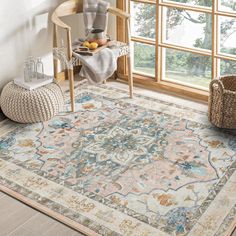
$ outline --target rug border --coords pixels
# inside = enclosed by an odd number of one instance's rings
[[[73,229],[87,236],[101,236],[101,235],[90,229],[77,222],[70,219],[66,217],[61,215],[61,214],[54,211],[49,208],[42,205],[31,199],[26,197],[21,194],[16,192],[11,189],[4,186],[0,184],[0,191],[14,198],[30,207],[50,217],[59,222],[64,224],[72,229]]]
[[[61,215],[61,214],[54,211],[40,204],[35,201],[28,198],[0,184],[0,191],[1,191],[6,194],[34,209],[59,222],[71,228],[72,229],[77,231],[87,236],[101,236],[101,235],[90,229],[86,227],[81,224]],[[236,219],[234,219],[230,226],[227,230],[224,235],[227,236],[233,236],[232,234],[236,228]]]
[[[5,186],[0,184],[0,191],[1,191],[18,200],[23,203],[52,218],[62,223],[79,232],[88,236],[99,235],[101,234],[99,234],[87,227],[69,218],[62,215],[62,214],[58,213],[43,205],[38,203],[35,201]],[[234,219],[230,225],[230,226],[224,235],[230,236],[236,228],[236,219]],[[137,94],[137,96],[142,97],[146,99],[151,99],[155,101],[161,101],[159,99],[143,95]],[[120,90],[121,92],[125,92],[121,89],[117,89],[112,87],[111,89],[114,90]],[[110,89],[107,85],[105,89]],[[3,122],[5,121],[7,120],[3,120]],[[6,135],[5,133],[3,136]]]
[[[236,232],[236,219],[234,219],[231,225],[226,232],[226,236],[233,236],[234,229]]]

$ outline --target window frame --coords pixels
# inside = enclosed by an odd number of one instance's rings
[[[220,75],[219,67],[220,69],[220,60],[228,60],[236,62],[236,56],[220,52],[219,45],[220,38],[218,33],[219,29],[219,16],[236,18],[236,12],[226,12],[219,9],[220,5],[220,0],[212,0],[212,8],[201,6],[194,6],[182,3],[172,1],[164,0],[119,0],[117,3],[117,7],[125,11],[130,12],[130,2],[152,4],[156,5],[156,39],[148,39],[137,36],[131,38],[132,42],[137,42],[155,46],[156,52],[156,60],[155,77],[142,74],[137,72],[133,73],[135,82],[139,83],[153,89],[163,89],[168,91],[202,100],[207,101],[209,93],[207,90],[183,84],[168,80],[163,80],[162,61],[163,61],[162,48],[178,50],[212,57],[212,79]],[[163,10],[164,7],[176,8],[198,12],[211,14],[212,18],[212,50],[208,50],[199,48],[191,48],[180,46],[165,42],[163,42],[162,30]],[[127,79],[127,64],[125,59],[119,59],[118,74],[119,78],[123,79]],[[124,23],[121,19],[117,19],[117,39],[122,41],[126,38],[124,27]]]

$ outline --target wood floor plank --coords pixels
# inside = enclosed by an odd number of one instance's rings
[[[23,225],[24,228],[38,235],[41,235],[42,233],[42,229],[46,230],[47,231],[51,229],[56,223],[57,225],[57,221],[56,221],[49,217],[41,213],[38,213],[24,224]]]
[[[8,196],[6,196],[1,199],[0,200],[0,230],[0,236],[5,236],[9,234],[15,230],[25,222],[28,220],[37,213],[36,211],[29,207]]]
[[[44,236],[82,236],[84,235],[51,218],[46,215],[35,210],[15,199],[1,192],[0,203],[0,236],[29,236],[27,235],[36,236],[42,235]],[[44,233],[42,234],[42,228]]]
[[[231,236],[236,236],[236,227],[235,229]]]
[[[54,235],[59,236],[83,236],[83,234],[79,233],[76,231],[60,223],[56,223],[51,229],[46,232],[41,236],[56,236]]]
[[[3,195],[0,200],[0,216],[8,217],[7,216],[12,214],[16,211],[17,205],[21,204],[20,203],[14,199],[9,197],[8,195],[3,194]],[[3,217],[0,218],[1,219]]]
[[[15,231],[14,231],[7,236],[38,236],[41,234],[36,234],[33,232],[22,227],[17,228]]]
[[[5,195],[4,193],[0,191],[0,199],[6,196]]]

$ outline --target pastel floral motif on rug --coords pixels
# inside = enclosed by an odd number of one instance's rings
[[[143,103],[139,100],[131,102],[126,98],[112,98],[111,89],[97,88],[80,93],[76,99],[76,113],[63,112],[50,121],[44,123],[31,125],[22,125],[0,139],[0,155],[1,159],[17,166],[14,175],[22,169],[33,173],[37,176],[29,179],[23,187],[33,190],[35,186],[43,193],[47,187],[47,179],[62,187],[54,191],[59,200],[66,188],[87,197],[82,199],[68,195],[69,209],[75,210],[84,214],[97,210],[95,216],[100,220],[89,219],[91,226],[86,225],[82,219],[80,223],[92,228],[96,232],[106,235],[135,235],[142,223],[169,235],[187,235],[221,189],[219,185],[224,186],[223,177],[233,175],[231,170],[236,158],[236,137],[229,133],[219,131],[208,123],[205,113],[169,104],[163,109],[163,104],[158,100],[150,100],[157,105],[156,111],[150,104],[151,101],[139,96]],[[109,229],[105,222],[115,224],[116,218],[113,214],[113,209],[128,215],[140,223],[134,223],[126,218],[116,226],[120,232]],[[1,183],[13,188],[14,183],[6,182],[2,176]],[[96,201],[104,206],[100,209],[96,209]],[[187,110],[188,117],[182,118],[185,110]],[[101,228],[100,221],[104,220],[104,229]],[[145,235],[154,235],[147,230]],[[6,176],[14,174],[7,171]],[[89,204],[89,198],[95,202]],[[200,122],[199,117],[205,117]]]

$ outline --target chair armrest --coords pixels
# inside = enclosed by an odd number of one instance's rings
[[[124,19],[129,19],[130,18],[130,14],[127,13],[117,8],[113,7],[109,7],[108,12],[109,12],[115,15]]]
[[[52,14],[52,15],[51,19],[54,24],[64,29],[71,30],[71,27],[66,24],[59,18],[55,12]]]

